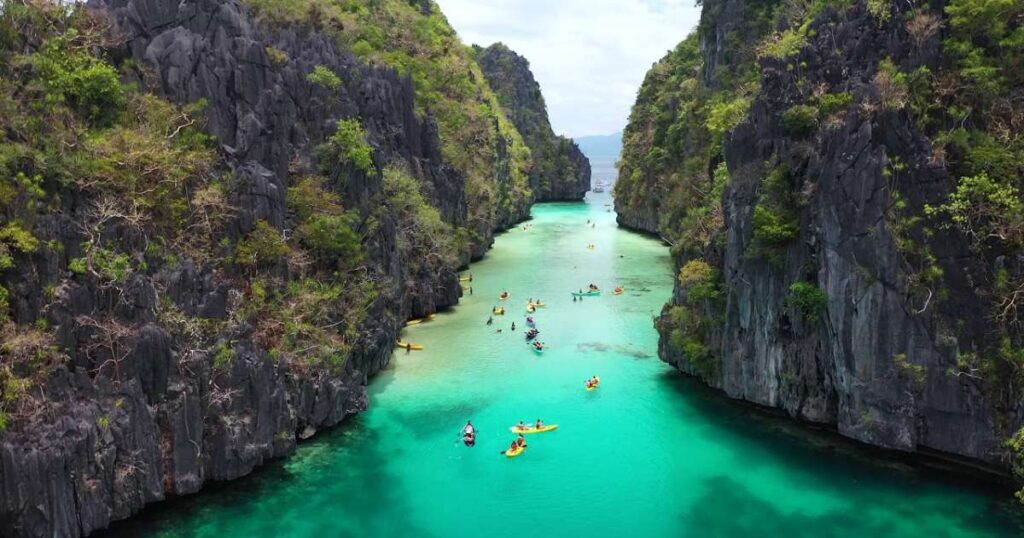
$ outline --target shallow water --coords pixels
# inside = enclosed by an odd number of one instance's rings
[[[528,231],[520,228],[502,235],[484,261],[472,267],[474,294],[435,321],[406,329],[404,339],[426,345],[425,352],[397,353],[391,367],[372,380],[370,411],[301,447],[295,456],[245,479],[152,509],[116,529],[117,535],[170,537],[285,536],[289,537],[526,535],[531,536],[884,536],[969,537],[1018,535],[1015,510],[1004,492],[987,491],[900,465],[867,463],[867,453],[826,436],[794,435],[787,422],[736,405],[682,377],[656,358],[657,337],[651,319],[671,292],[672,272],[667,249],[656,241],[616,229],[609,196],[592,197],[588,204],[537,205]],[[517,459],[498,455],[514,437],[507,429],[517,421],[539,418],[561,425],[557,431],[529,437],[529,449]],[[523,344],[524,306],[530,296],[549,304],[534,315],[549,350],[539,357]],[[572,303],[569,293],[591,282],[606,289],[623,284],[628,291]],[[476,448],[462,446],[457,432],[471,418],[481,431]],[[484,321],[496,303],[510,311],[488,328]],[[587,393],[582,382],[593,373],[602,376],[601,389]],[[504,303],[496,298],[506,288],[513,297]]]

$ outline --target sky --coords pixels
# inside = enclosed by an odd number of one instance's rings
[[[651,65],[682,41],[699,20],[699,9],[693,0],[436,0],[451,23],[466,43],[484,46],[500,41],[528,59],[544,95],[553,127],[556,132],[574,137],[616,133],[624,128],[638,89]]]

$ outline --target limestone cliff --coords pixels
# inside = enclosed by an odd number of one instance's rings
[[[317,13],[295,1],[295,12],[268,11],[264,3],[232,0],[93,0],[86,8],[43,2],[10,2],[0,5],[0,87],[4,88],[0,124],[0,225],[0,393],[0,536],[84,536],[168,496],[194,493],[210,480],[231,480],[293,450],[297,442],[366,408],[365,382],[388,363],[402,323],[456,303],[461,293],[455,268],[487,250],[494,232],[527,217],[531,198],[528,186],[529,151],[501,111],[476,117],[477,100],[494,100],[474,61],[431,2],[374,4],[359,16],[374,17],[378,8],[403,15],[400,23],[427,25],[456,61],[466,62],[466,102],[444,93],[428,59],[396,51],[387,57],[422,63],[411,73],[377,60],[387,45],[344,33],[343,13]],[[451,148],[467,135],[483,142],[472,151],[454,155]],[[473,107],[474,121],[458,123],[459,107]]]
[[[733,397],[784,410],[796,418],[829,426],[852,438],[889,449],[940,453],[1007,471],[1019,454],[1022,411],[1018,390],[1021,339],[1014,295],[1022,276],[1017,226],[1021,176],[1020,135],[1000,130],[999,125],[1020,119],[1020,47],[1006,36],[1021,34],[1021,9],[975,10],[969,0],[942,2],[772,2],[705,0],[700,28],[650,71],[631,116],[616,202],[621,223],[660,234],[672,243],[679,269],[675,293],[658,322],[662,358]]]
[[[533,165],[530,174],[530,185],[537,201],[564,201],[581,200],[590,188],[591,176],[590,162],[573,140],[555,134],[550,124],[544,99],[539,85],[534,78],[527,60],[500,42],[484,49],[476,48],[476,55],[483,71],[509,118],[523,136],[532,153]]]

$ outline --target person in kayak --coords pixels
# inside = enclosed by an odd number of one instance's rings
[[[535,428],[539,430],[540,429],[544,428],[544,422],[540,419],[538,417],[537,421],[536,419]]]
[[[526,425],[524,421],[520,420],[516,427],[519,430],[526,430],[530,428]]]
[[[487,321],[486,324],[487,325],[489,326],[493,324],[493,317],[491,316],[489,316]]]
[[[513,452],[514,452],[519,449],[519,445],[517,440],[513,440],[510,446],[509,450]]]
[[[463,429],[463,434],[466,435],[474,435],[475,437],[476,431],[475,427],[476,426],[472,425],[471,421],[467,421],[466,425]]]
[[[516,443],[519,447],[526,448],[527,445],[525,437],[522,433],[520,433],[516,441]]]
[[[513,333],[516,329],[515,322],[513,321],[511,325],[511,331],[513,331]]]
[[[464,435],[464,444],[468,447],[473,447],[475,444],[475,434],[471,433],[468,433]]]

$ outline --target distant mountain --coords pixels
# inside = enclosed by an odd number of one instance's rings
[[[618,159],[622,149],[622,132],[612,134],[576,137],[575,140],[586,156],[592,160],[599,159]]]

